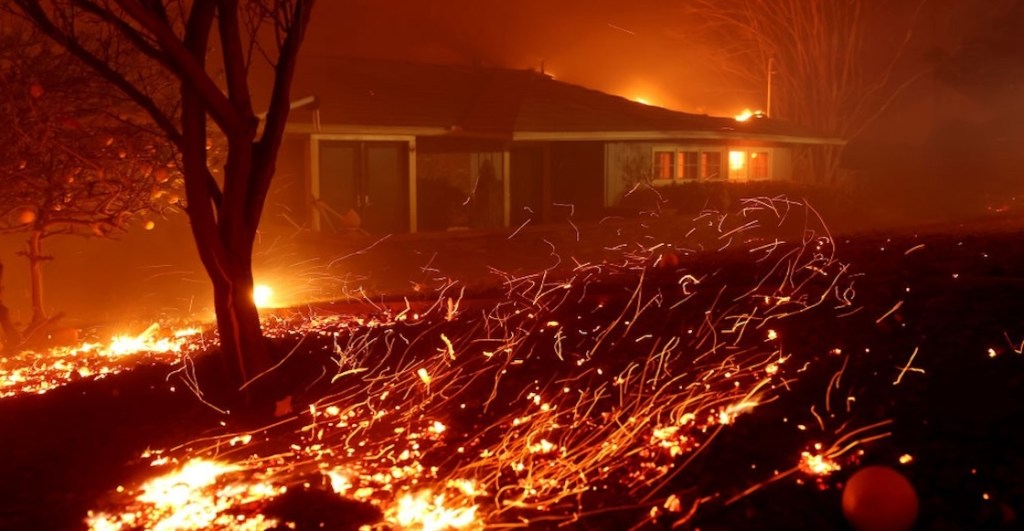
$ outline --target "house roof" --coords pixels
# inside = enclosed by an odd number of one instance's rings
[[[437,135],[525,139],[581,139],[756,138],[768,141],[807,143],[833,143],[834,139],[821,138],[793,125],[769,119],[752,119],[742,123],[730,118],[685,113],[639,103],[617,96],[557,80],[535,71],[346,58],[306,57],[298,65],[291,93],[299,98],[312,94],[317,98],[318,126],[322,132],[388,131],[398,134]],[[302,122],[309,123],[308,115],[296,112],[292,116],[293,125]]]

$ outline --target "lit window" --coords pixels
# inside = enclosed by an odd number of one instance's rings
[[[675,152],[671,151],[654,151],[654,170],[653,175],[655,180],[670,180],[675,178],[675,167],[674,162],[675,156]]]
[[[742,180],[747,178],[747,167],[746,163],[747,155],[746,151],[731,150],[733,151],[729,151],[729,178]]]
[[[754,179],[768,179],[769,177],[770,160],[768,151],[754,151],[749,153],[749,178]]]

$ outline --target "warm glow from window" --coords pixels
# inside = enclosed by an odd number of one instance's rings
[[[253,298],[255,305],[259,308],[265,308],[270,307],[273,303],[273,290],[270,286],[262,284],[254,285],[253,294]]]
[[[669,180],[675,178],[675,172],[674,163],[675,153],[672,151],[654,151],[654,178],[660,180]]]
[[[731,172],[737,172],[743,170],[745,166],[747,154],[745,151],[729,151],[729,168]]]

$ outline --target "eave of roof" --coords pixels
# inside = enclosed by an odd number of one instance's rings
[[[741,139],[794,144],[843,144],[841,140],[813,134],[793,125],[767,119],[738,122],[730,118],[691,114],[645,105],[613,95],[560,81],[533,71],[336,58],[298,66],[293,93],[318,95],[318,128],[295,112],[287,130],[295,133],[351,135],[397,135],[481,138],[516,140],[680,140],[691,139],[724,140]]]

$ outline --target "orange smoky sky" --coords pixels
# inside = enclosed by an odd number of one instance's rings
[[[726,79],[695,43],[679,3],[650,0],[618,1],[604,0],[536,0],[494,1],[446,0],[426,2],[395,0],[364,0],[353,2],[319,2],[303,50],[309,55],[338,55],[444,63],[475,64],[522,69],[542,69],[561,80],[683,111],[731,115],[746,107],[759,108],[764,100],[764,86],[744,86]]]

